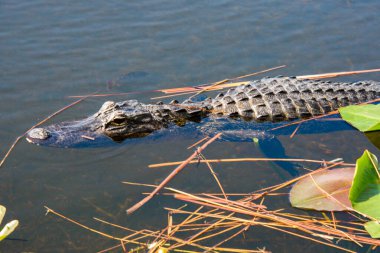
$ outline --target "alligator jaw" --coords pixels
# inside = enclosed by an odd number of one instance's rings
[[[73,122],[67,122],[63,124],[58,125],[58,124],[48,126],[44,128],[35,128],[29,131],[26,135],[26,140],[30,143],[43,146],[64,147],[79,147],[88,145],[92,142],[98,141],[106,137],[97,129],[92,129],[86,125],[78,125],[77,121]]]
[[[73,147],[100,146],[105,142],[115,141],[120,142],[127,138],[136,138],[145,136],[165,126],[165,120],[159,120],[149,111],[150,107],[134,100],[124,101],[125,102],[115,103],[111,101],[105,102],[98,112],[91,116],[81,120],[51,125],[43,128],[36,128],[29,131],[26,136],[27,141],[34,144],[43,146],[64,147]]]

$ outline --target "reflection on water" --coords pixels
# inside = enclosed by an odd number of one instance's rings
[[[15,137],[43,118],[72,101],[68,96],[102,92],[131,92],[199,84],[241,75],[286,63],[287,68],[275,71],[271,75],[297,75],[380,67],[380,53],[378,17],[380,6],[379,1],[238,1],[146,1],[140,2],[100,1],[96,0],[89,3],[78,1],[53,2],[44,0],[28,1],[3,0],[0,4],[0,152],[2,156]],[[18,218],[22,224],[12,236],[27,241],[5,241],[0,244],[0,252],[93,252],[114,244],[53,216],[44,216],[44,204],[88,225],[119,235],[124,234],[96,222],[90,217],[98,217],[123,225],[136,228],[161,228],[167,218],[163,206],[179,206],[183,204],[164,197],[158,197],[130,218],[125,215],[125,209],[141,198],[142,188],[122,185],[121,181],[157,183],[168,174],[168,169],[148,169],[147,164],[184,159],[190,154],[185,148],[201,137],[195,134],[170,135],[168,130],[169,137],[112,145],[108,147],[91,149],[66,149],[44,148],[21,141],[0,171],[0,203],[8,207],[7,219]],[[366,147],[376,154],[375,147],[360,133],[352,130],[325,134],[297,135],[291,139],[287,136],[279,136],[288,156],[330,160],[339,156],[352,163]],[[218,164],[218,174],[227,192],[248,192],[283,181],[291,177],[273,164],[264,163]],[[244,247],[254,248],[266,246],[270,251],[309,252],[328,251],[320,246],[276,233],[269,232],[251,235],[245,242],[237,241]],[[175,187],[192,192],[218,191],[205,167],[190,166],[170,184]],[[82,118],[96,111],[104,101],[136,98],[145,102],[157,94],[140,93],[117,97],[91,98],[53,119],[49,123]],[[234,157],[259,157],[263,154],[250,142],[215,142],[204,154],[209,158]],[[341,80],[380,79],[379,74],[346,77]],[[277,208],[287,207],[289,202],[285,198],[276,202]]]

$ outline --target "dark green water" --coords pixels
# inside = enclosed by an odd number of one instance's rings
[[[274,75],[298,75],[375,68],[380,67],[380,1],[137,1],[133,2],[121,1],[19,1],[2,0],[0,7],[0,155],[4,154],[14,139],[34,124],[73,100],[67,96],[100,92],[118,92],[139,91],[199,84],[241,75],[271,67],[286,64],[287,68],[270,73]],[[45,205],[90,226],[122,236],[122,231],[113,230],[92,220],[97,217],[134,228],[162,228],[166,222],[165,206],[177,207],[183,204],[164,197],[158,197],[132,216],[125,216],[125,210],[141,198],[140,193],[148,189],[123,185],[121,181],[158,183],[169,173],[169,169],[148,169],[147,164],[184,159],[191,153],[185,148],[197,140],[189,137],[174,137],[151,142],[92,149],[66,149],[44,148],[29,144],[24,140],[17,146],[0,171],[0,203],[9,208],[5,219],[18,218],[22,224],[12,236],[26,241],[5,241],[0,244],[0,252],[95,252],[116,243],[91,233],[51,215],[45,216]],[[352,131],[280,138],[290,156],[327,160],[341,157],[351,163],[367,148],[379,154],[371,143],[360,133]],[[267,163],[224,164],[215,167],[227,192],[248,192],[286,180],[290,175]],[[247,241],[240,240],[232,246],[255,249],[263,246],[274,252],[311,252],[334,251],[278,233],[259,231],[251,235]],[[214,191],[218,189],[206,168],[191,166],[170,184],[175,187],[191,192]],[[262,157],[261,152],[251,143],[235,143],[217,142],[208,148],[205,154],[208,158],[235,157]],[[105,100],[119,100],[135,98],[147,102],[153,93],[108,98],[90,99],[54,118],[51,122],[80,118],[96,111]],[[378,73],[339,79],[348,81],[363,79],[380,80]],[[142,71],[148,74],[143,77],[132,77],[127,73]],[[277,206],[288,207],[287,198],[278,201]]]

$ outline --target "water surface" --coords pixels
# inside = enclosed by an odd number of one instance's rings
[[[376,1],[220,1],[94,1],[90,3],[79,1],[17,1],[3,0],[0,4],[0,154],[4,154],[13,140],[31,126],[73,100],[67,96],[103,92],[120,92],[141,91],[205,83],[241,75],[271,67],[284,64],[288,67],[270,74],[297,75],[374,68],[380,67],[380,3]],[[44,204],[90,226],[121,236],[124,232],[111,229],[94,221],[93,216],[134,228],[161,228],[166,222],[165,206],[179,206],[183,204],[164,197],[157,197],[132,217],[125,216],[125,210],[142,197],[141,192],[148,189],[122,185],[121,181],[158,183],[168,174],[169,169],[148,169],[147,164],[184,159],[190,154],[186,147],[197,140],[190,135],[179,138],[175,136],[151,142],[141,141],[132,145],[125,144],[93,149],[67,149],[45,148],[29,144],[24,140],[16,148],[0,171],[0,203],[8,208],[6,219],[19,218],[21,225],[12,236],[26,241],[5,241],[0,244],[0,252],[93,252],[115,244],[51,215],[45,216]],[[280,138],[289,156],[328,160],[340,157],[351,163],[367,148],[379,155],[374,146],[360,133],[352,130],[330,134],[298,135],[294,139],[284,136]],[[282,169],[267,163],[253,164],[244,163],[217,165],[218,175],[228,192],[249,192],[291,178]],[[300,241],[279,233],[261,231],[234,245],[253,249],[265,246],[273,252],[317,252],[329,250],[306,241]],[[175,187],[194,192],[218,191],[205,167],[190,166],[170,184]],[[49,123],[80,118],[96,111],[105,100],[119,100],[135,98],[147,102],[154,93],[145,93],[111,98],[92,98],[54,118]],[[252,143],[218,142],[208,148],[205,154],[208,158],[233,157],[261,157],[262,153]],[[365,79],[380,80],[380,74],[367,75],[339,78],[346,81]],[[282,199],[277,206],[288,207],[287,199]]]

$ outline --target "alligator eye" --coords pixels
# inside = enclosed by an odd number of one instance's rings
[[[123,125],[126,121],[126,119],[124,118],[118,118],[114,119],[111,123],[114,125]]]

